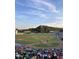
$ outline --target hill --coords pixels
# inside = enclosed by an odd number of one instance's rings
[[[63,28],[50,27],[48,26],[41,25],[35,28],[31,28],[27,30],[30,30],[32,32],[36,32],[47,33],[51,31],[63,31]]]
[[[51,31],[63,31],[63,28],[52,27],[48,26],[41,25],[35,28],[23,29],[17,31],[21,32],[28,31],[39,33],[47,33]]]

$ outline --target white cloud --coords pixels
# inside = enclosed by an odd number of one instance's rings
[[[61,17],[57,17],[57,20],[54,22],[48,23],[44,23],[40,25],[45,25],[53,27],[56,27],[63,28],[63,17],[59,16]]]
[[[45,23],[47,24],[43,24],[45,25],[53,27],[57,27],[62,28],[63,26],[63,24],[61,23]]]
[[[40,14],[39,16],[45,19],[49,18],[44,14]]]
[[[39,9],[42,13],[43,10],[43,12],[47,12],[49,11],[42,7],[38,7],[37,5],[35,6],[29,6],[36,9],[39,11]]]
[[[63,23],[63,17],[62,16],[58,16],[57,18],[56,16],[56,22],[54,23]]]
[[[16,28],[20,29],[24,29],[35,28],[40,25],[16,25]]]
[[[50,11],[53,12],[58,13],[60,11],[57,10],[55,5],[45,1],[46,0],[32,0],[33,3],[39,6],[42,5],[43,5],[47,6]]]
[[[32,15],[40,17],[44,19],[44,20],[49,18],[48,17],[46,14],[45,14],[41,12],[34,11],[28,12],[23,12],[25,11],[19,13],[21,13],[27,15]],[[22,14],[22,16],[23,16],[23,15]]]
[[[62,20],[64,18],[62,17],[58,17],[56,18]]]
[[[35,15],[44,19],[44,20],[49,18],[47,16],[47,15],[43,13],[34,13],[31,15]]]

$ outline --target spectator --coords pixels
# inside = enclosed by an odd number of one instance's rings
[[[61,49],[55,49],[57,48],[51,49],[33,49],[29,47],[30,48],[22,46],[17,47],[19,46],[16,46],[15,51],[15,59],[33,59],[31,58],[36,56],[36,58],[34,59],[63,59],[63,50]]]

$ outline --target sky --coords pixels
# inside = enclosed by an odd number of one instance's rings
[[[40,25],[44,25],[54,27],[63,27],[63,0],[15,0],[15,17],[16,21],[15,19],[16,24],[16,28],[34,28]]]

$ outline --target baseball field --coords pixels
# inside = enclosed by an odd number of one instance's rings
[[[22,35],[15,35],[15,39],[17,39],[15,41],[16,43],[23,44],[30,47],[41,48],[46,48],[51,47],[49,48],[56,47],[56,48],[59,47],[59,41],[55,36],[50,33],[25,33]]]

